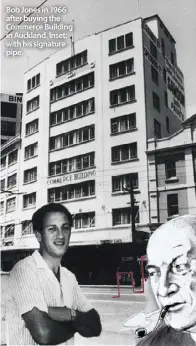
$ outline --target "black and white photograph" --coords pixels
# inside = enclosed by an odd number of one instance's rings
[[[196,0],[58,0],[1,0],[1,87],[0,91],[1,117],[0,219],[1,281],[1,346],[68,345],[196,346],[196,19]]]

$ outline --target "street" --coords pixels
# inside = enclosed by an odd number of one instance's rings
[[[129,332],[120,332],[122,325],[130,316],[135,314],[143,310],[146,304],[145,301],[145,294],[132,294],[131,288],[125,288],[121,289],[121,294],[120,298],[111,298],[117,294],[117,288],[109,288],[104,286],[99,288],[93,287],[83,287],[82,289],[86,296],[92,303],[93,307],[98,311],[101,317],[102,325],[102,333],[100,337],[87,339],[82,337],[78,334],[75,337],[75,345],[128,345],[132,346],[136,345],[136,341],[133,333],[128,331]],[[1,275],[1,282],[2,296],[1,305],[2,311],[1,318],[3,318],[4,313],[3,308],[4,292],[6,291],[8,275]],[[5,344],[5,340],[4,329],[5,329],[4,322],[2,322],[1,333],[1,344]]]
[[[122,323],[126,321],[130,316],[135,314],[143,310],[146,304],[144,294],[139,294],[133,295],[131,289],[121,289],[121,298],[112,298],[117,292],[117,288],[83,288],[83,290],[89,300],[91,300],[93,306],[97,309],[100,314],[103,328],[101,336],[97,338],[86,339],[77,334],[75,340],[77,345],[97,345],[95,344],[104,345],[136,345],[136,340],[133,333],[131,331],[125,332],[119,332],[122,327]]]

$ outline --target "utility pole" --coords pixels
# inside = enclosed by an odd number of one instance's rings
[[[132,242],[134,247],[133,262],[134,268],[136,268],[137,268],[137,258],[137,254],[136,255],[135,250],[137,253],[136,241],[136,236],[135,217],[135,195],[133,181],[132,175],[130,175],[130,188],[124,188],[125,191],[129,192],[130,196],[130,206],[131,220],[132,238]],[[135,284],[136,286],[140,286],[140,284],[138,280],[138,276],[136,273],[136,276],[134,274],[134,278]],[[136,272],[137,274],[137,269],[136,270]]]
[[[132,237],[132,242],[135,243],[136,243],[136,236],[135,219],[135,196],[133,184],[133,179],[131,175],[130,180],[130,188],[124,188],[124,191],[128,191],[130,195],[130,206],[131,210],[130,211],[131,217],[131,221]]]

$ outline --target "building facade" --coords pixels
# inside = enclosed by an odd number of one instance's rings
[[[163,223],[172,218],[180,215],[189,214],[196,215],[196,115],[193,115],[192,117],[183,122],[181,130],[166,139],[152,140],[148,140],[148,148],[147,152],[149,169],[149,194],[151,219],[151,223],[159,224]]]
[[[22,109],[22,105],[23,97],[21,93],[13,94],[9,94],[1,93],[0,95],[1,111],[1,145],[2,145],[8,140],[20,133],[21,129]]]
[[[35,210],[46,203],[55,202],[64,204],[72,212],[74,225],[71,237],[71,247],[69,261],[75,267],[79,257],[82,265],[88,273],[93,272],[91,266],[104,269],[110,263],[107,269],[115,279],[115,272],[123,258],[135,255],[143,255],[150,230],[150,210],[148,190],[148,162],[146,152],[148,138],[161,137],[177,132],[185,115],[184,109],[183,76],[177,66],[175,42],[157,15],[145,20],[140,18],[84,38],[63,50],[55,53],[28,71],[24,77],[24,93],[22,133],[19,179],[19,190],[18,215],[21,223],[15,228],[16,240],[15,246],[26,248],[36,248],[38,245],[32,232],[31,219]],[[133,212],[136,224],[136,235],[140,244],[136,247],[132,242],[131,216]],[[126,189],[130,188],[131,179],[136,199],[134,210],[130,209],[130,195]],[[170,81],[166,64],[173,67],[173,89],[168,91]],[[175,112],[171,105],[174,101],[179,103],[179,110]],[[166,92],[171,103],[167,108],[164,103]],[[181,77],[181,85],[176,76],[176,69]],[[165,41],[164,51],[160,42]]]

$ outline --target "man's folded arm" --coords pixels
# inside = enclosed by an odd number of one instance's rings
[[[71,322],[63,323],[58,322],[52,319],[46,312],[42,311],[35,307],[32,310],[23,314],[22,317],[24,319],[26,326],[29,330],[33,339],[35,340],[35,342],[41,345],[55,345],[60,344],[68,340],[73,337],[76,331]]]
[[[84,312],[77,310],[75,311],[76,315],[74,321],[71,322],[75,330],[80,334],[85,337],[95,337],[100,335],[101,331],[101,324],[99,315],[95,309],[91,309],[85,312]],[[49,307],[48,309],[48,313],[50,317],[54,320],[61,322],[70,322],[71,320],[71,310],[65,306],[66,307]]]

